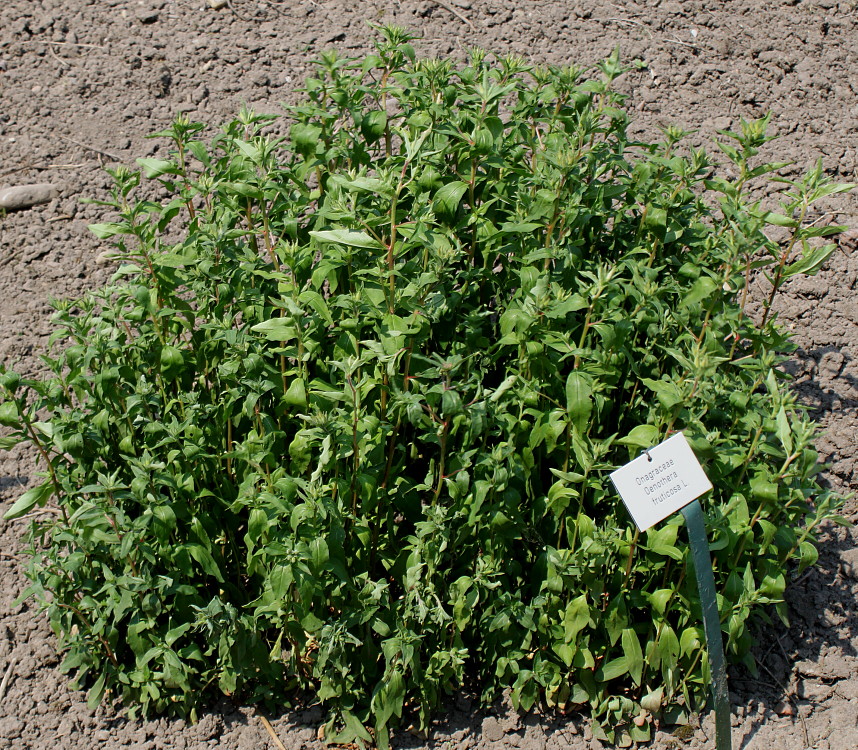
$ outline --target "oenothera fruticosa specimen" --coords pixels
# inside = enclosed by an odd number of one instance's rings
[[[245,112],[207,141],[203,125],[180,118],[163,134],[175,147],[169,159],[139,159],[142,172],[116,169],[111,221],[91,227],[100,238],[112,238],[120,267],[111,283],[74,302],[57,302],[56,332],[45,379],[2,372],[3,448],[29,441],[42,463],[44,477],[11,507],[7,519],[30,514],[31,594],[47,612],[78,684],[88,686],[93,705],[109,695],[135,710],[189,712],[214,691],[277,704],[294,695],[313,695],[331,709],[328,741],[384,744],[404,712],[425,727],[443,695],[470,677],[488,699],[507,686],[517,707],[589,705],[601,735],[622,743],[649,739],[652,716],[674,717],[702,700],[709,672],[680,517],[638,536],[606,478],[610,471],[678,429],[684,431],[716,488],[705,502],[729,655],[750,662],[749,617],[771,603],[782,616],[787,578],[815,561],[814,528],[836,513],[837,500],[818,486],[814,432],[778,367],[791,342],[770,310],[779,286],[791,275],[814,272],[833,250],[818,238],[841,230],[807,222],[811,203],[848,186],[830,184],[819,167],[783,187],[781,208],[772,213],[746,197],[780,166],[756,162],[768,121],[744,122],[718,144],[733,166],[728,176],[701,150],[681,146],[682,131],[668,128],[663,143],[630,142],[622,98],[611,86],[623,70],[614,56],[590,79],[578,68],[540,67],[474,50],[467,65],[416,58],[405,31],[383,27],[374,54],[362,61],[324,54],[285,139],[266,135],[273,118]],[[743,312],[748,276],[767,264],[771,290],[759,326]],[[160,182],[168,197],[155,201],[136,197],[142,177]],[[771,223],[789,229],[787,244],[776,244],[764,232]]]

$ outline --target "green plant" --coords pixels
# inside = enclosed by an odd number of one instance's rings
[[[331,708],[328,741],[388,744],[388,729],[407,711],[425,726],[442,696],[471,674],[489,698],[505,685],[524,711],[540,699],[563,710],[588,704],[604,735],[621,743],[648,739],[652,716],[676,717],[704,699],[708,665],[680,517],[639,536],[610,488],[607,473],[678,428],[684,430],[716,488],[706,503],[728,653],[750,664],[748,618],[770,603],[785,617],[782,596],[792,561],[801,569],[815,561],[814,528],[836,514],[837,498],[819,488],[812,428],[777,367],[791,343],[769,308],[759,326],[743,314],[744,289],[762,250],[774,254],[773,295],[788,274],[814,271],[831,249],[815,250],[804,207],[848,186],[826,183],[819,169],[791,186],[783,216],[747,200],[747,188],[779,165],[751,166],[767,122],[747,123],[722,146],[740,176],[723,178],[703,150],[678,151],[683,132],[669,128],[663,144],[630,143],[613,80],[623,71],[615,55],[591,81],[577,68],[540,67],[474,50],[467,65],[416,59],[407,32],[382,27],[376,53],[362,62],[324,54],[286,140],[264,134],[270,118],[244,111],[207,145],[197,137],[203,126],[180,119],[160,136],[174,140],[174,157],[137,161],[171,196],[162,202],[136,199],[141,173],[117,168],[111,206],[118,220],[91,227],[101,238],[114,238],[120,267],[112,283],[75,302],[58,302],[49,378],[28,380],[3,370],[0,423],[11,429],[2,446],[31,442],[48,473],[6,513],[16,519],[56,499],[57,514],[34,513],[30,525],[32,594],[47,612],[78,683],[89,685],[93,705],[108,693],[141,710],[191,712],[210,691],[277,703],[304,689]],[[768,223],[791,226],[795,239],[784,252],[763,234]]]

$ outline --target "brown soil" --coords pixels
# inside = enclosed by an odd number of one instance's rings
[[[769,110],[780,139],[768,148],[772,158],[795,161],[794,175],[821,157],[834,178],[855,181],[858,162],[858,9],[854,0],[647,0],[606,3],[551,0],[232,0],[218,11],[203,0],[4,0],[0,5],[0,186],[51,182],[61,187],[59,199],[0,218],[0,361],[33,372],[50,333],[48,298],[74,295],[107,279],[111,270],[97,260],[106,247],[87,232],[86,224],[107,219],[100,207],[80,204],[81,197],[104,198],[110,180],[101,167],[163,152],[167,146],[144,136],[167,126],[178,111],[215,125],[233,116],[244,101],[257,110],[277,112],[281,101],[297,101],[295,92],[321,49],[333,46],[352,56],[366,51],[371,32],[365,21],[393,21],[422,33],[421,53],[460,57],[472,45],[522,54],[537,62],[594,64],[620,45],[625,59],[642,58],[647,67],[622,78],[639,134],[670,123],[698,130],[698,141]],[[849,750],[858,746],[858,530],[830,527],[824,535],[819,566],[789,587],[793,627],[772,627],[759,633],[760,677],[737,670],[731,673],[735,748]],[[194,726],[178,720],[128,721],[111,706],[89,712],[82,694],[70,691],[59,670],[51,632],[29,605],[11,605],[24,587],[19,523],[0,522],[0,701],[0,748],[275,748],[256,710],[224,703],[214,707]],[[800,348],[789,362],[798,390],[825,430],[818,441],[831,484],[842,491],[858,490],[858,463],[853,453],[858,431],[858,233],[841,238],[841,249],[818,276],[793,282],[777,305]],[[501,702],[490,711],[473,711],[468,697],[455,697],[427,740],[403,732],[397,746],[445,748],[598,748],[582,717],[516,716]],[[290,749],[317,748],[318,707],[269,717],[283,744]],[[0,512],[33,480],[33,457],[22,451],[0,455]],[[714,747],[712,716],[679,733],[657,732],[655,749]],[[858,226],[858,193],[830,199],[820,220]],[[858,502],[849,500],[845,515],[858,521]]]

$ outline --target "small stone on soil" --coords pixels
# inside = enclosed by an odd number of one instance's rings
[[[15,186],[0,190],[0,209],[11,210],[24,209],[51,201],[59,195],[59,189],[54,185],[46,183],[39,184]]]
[[[151,8],[145,8],[138,11],[136,14],[138,21],[143,24],[151,24],[156,22],[159,17],[159,13],[157,9]]]

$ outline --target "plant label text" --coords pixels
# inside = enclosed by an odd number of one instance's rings
[[[642,532],[671,515],[712,488],[711,484],[684,435],[680,432],[647,451],[637,458],[611,473],[610,478],[637,526]]]

